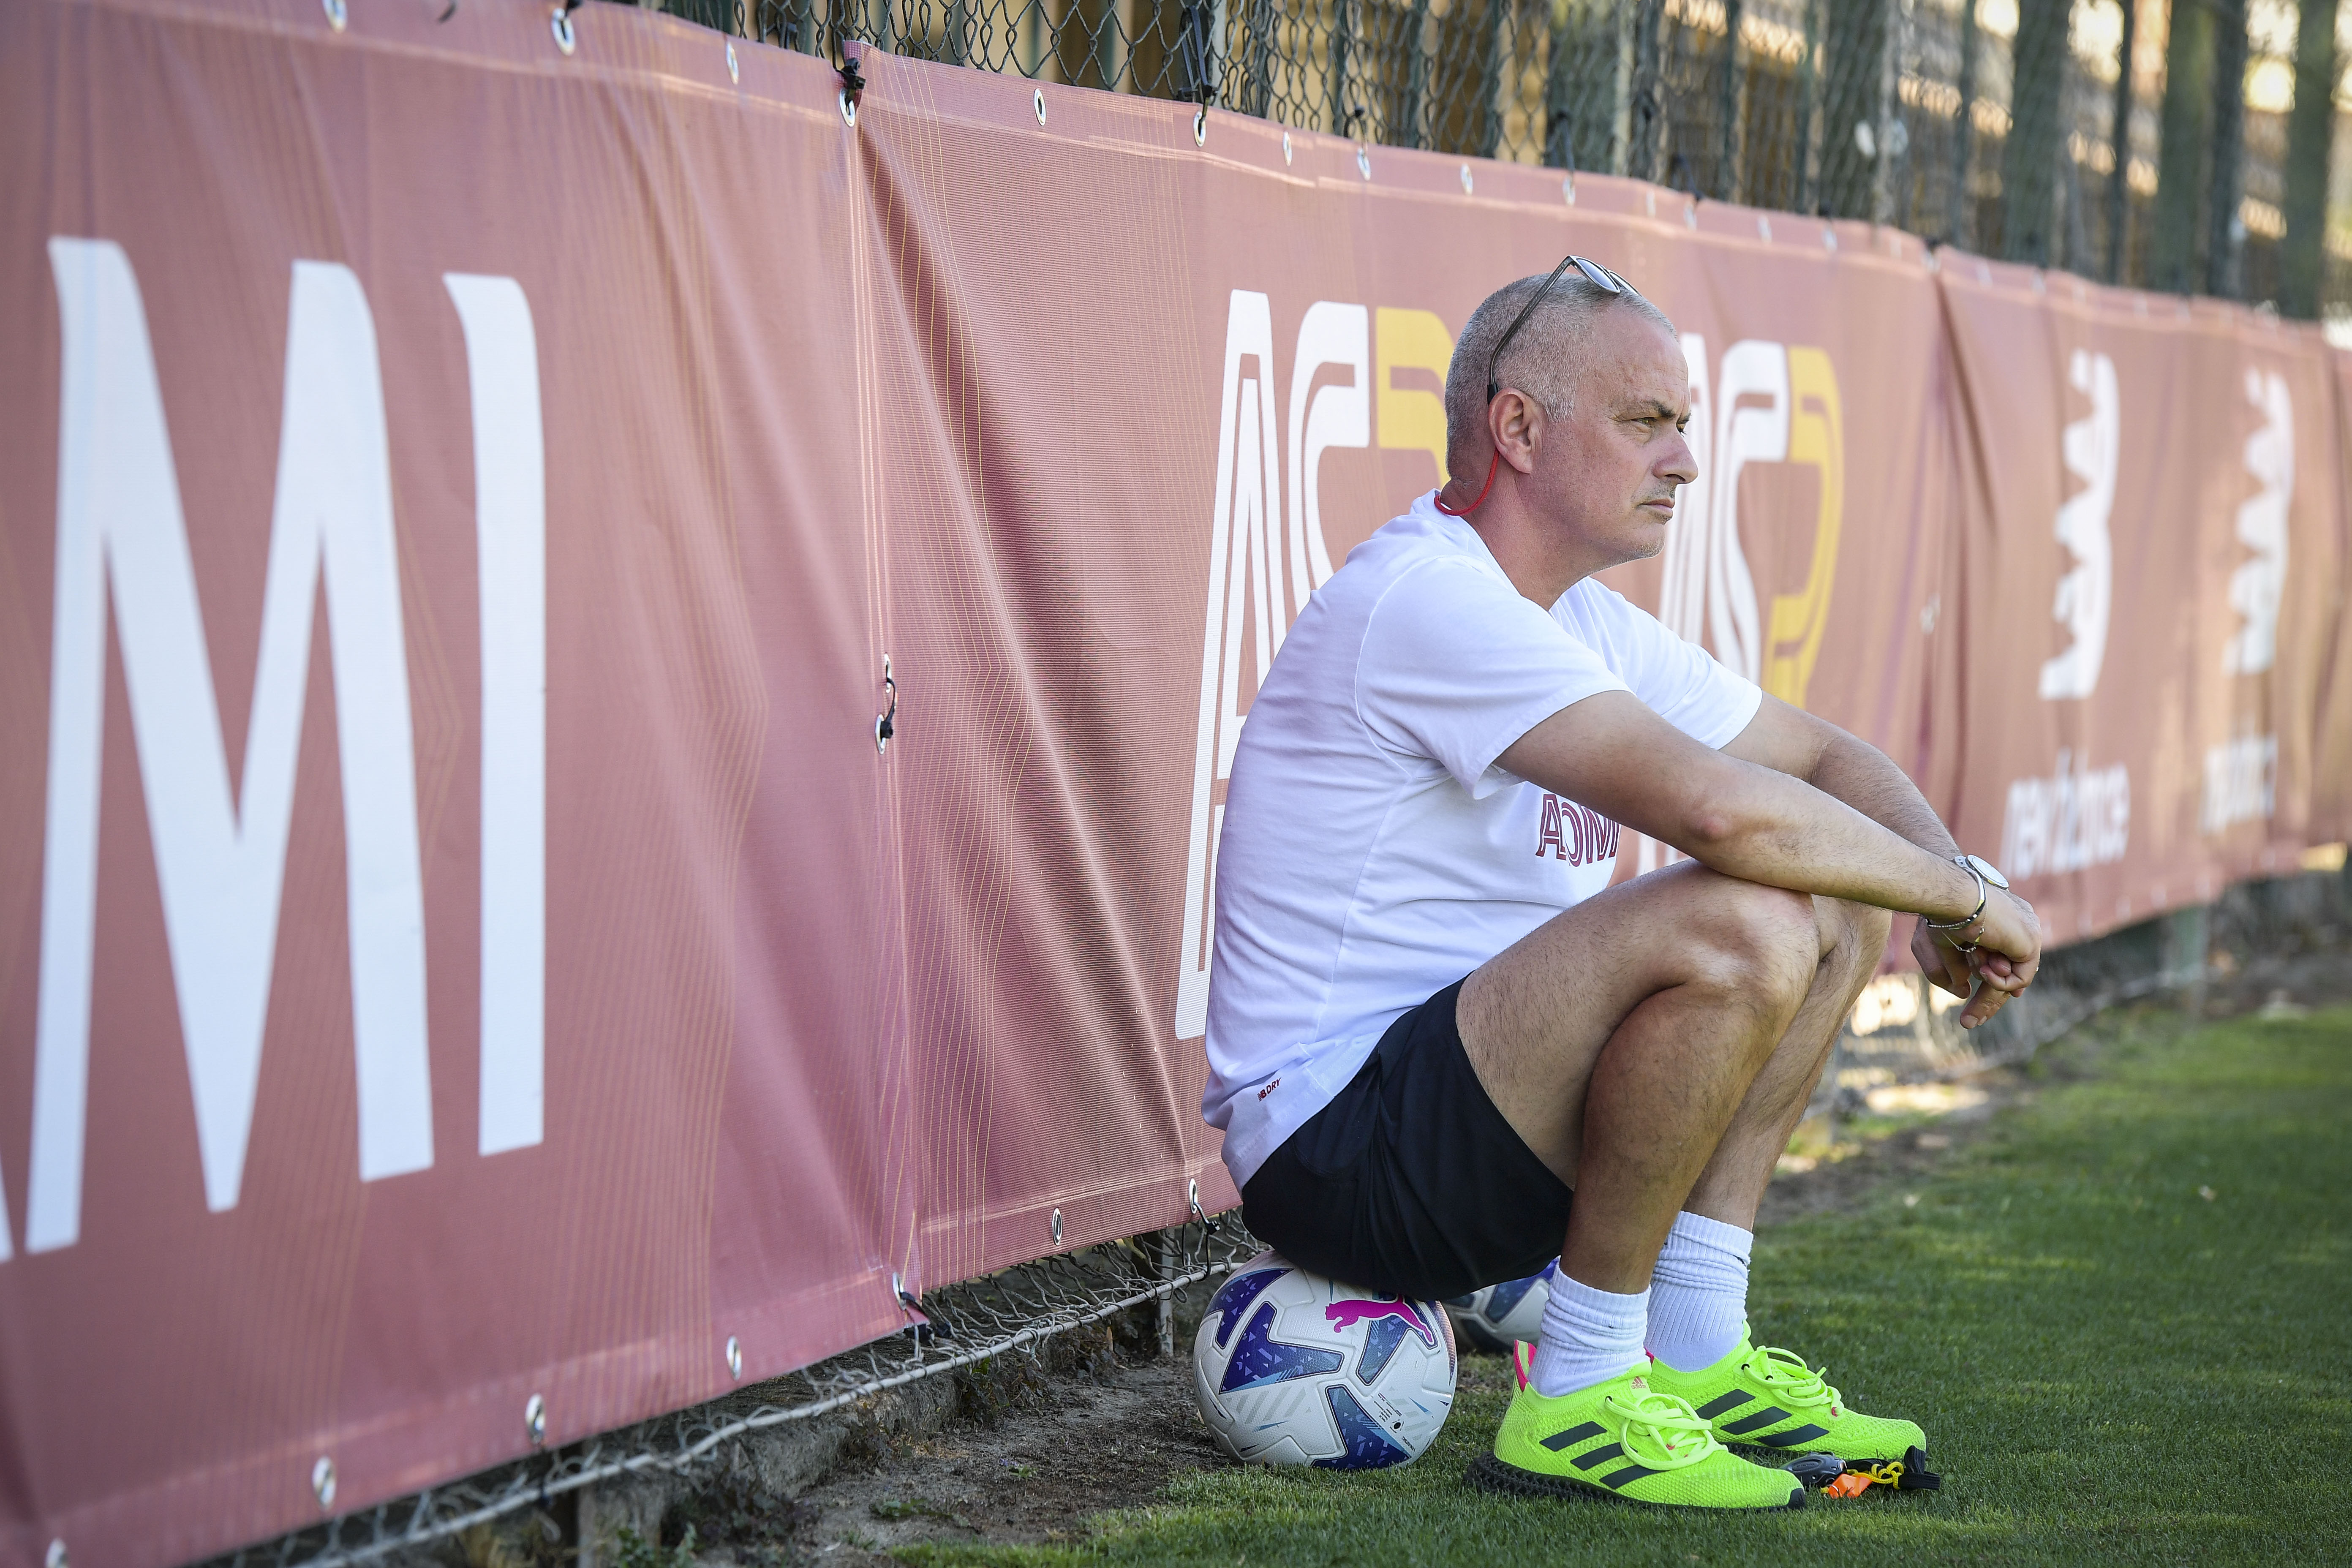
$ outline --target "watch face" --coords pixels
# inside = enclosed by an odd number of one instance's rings
[[[1989,883],[1997,888],[2006,890],[2010,885],[2004,875],[1990,862],[1976,855],[1970,854],[1964,857],[1968,864]]]

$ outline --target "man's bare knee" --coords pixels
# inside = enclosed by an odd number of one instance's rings
[[[1812,896],[1723,877],[1713,892],[1700,960],[1708,979],[1776,1008],[1793,1009],[1811,987],[1821,956],[1821,931]]]
[[[1877,970],[1888,944],[1893,917],[1885,910],[1842,900],[1815,898],[1817,921],[1822,936],[1822,979],[1838,986],[1859,985]]]

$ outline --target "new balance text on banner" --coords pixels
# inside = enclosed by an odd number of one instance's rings
[[[2084,289],[1866,228],[1717,206],[1633,184],[1370,147],[1237,118],[1143,99],[1034,84],[869,54],[854,124],[822,63],[621,6],[581,7],[567,53],[530,0],[324,11],[312,0],[25,0],[0,22],[0,1562],[176,1563],[317,1521],[320,1460],[351,1510],[527,1452],[534,1395],[553,1445],[714,1396],[750,1383],[902,1327],[899,1295],[1183,1218],[1236,1202],[1198,1109],[1217,837],[1234,743],[1287,627],[1351,548],[1444,475],[1442,384],[1455,333],[1487,290],[1578,249],[1627,274],[1682,325],[1702,462],[1662,554],[1608,579],[1718,658],[1885,747],[2070,939],[2200,899],[2352,827],[2352,641],[2343,634],[2347,368],[2309,332],[2241,310]],[[1667,852],[1559,800],[1529,847],[1631,876]]]

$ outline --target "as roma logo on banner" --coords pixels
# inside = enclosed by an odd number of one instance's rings
[[[1241,677],[1245,665],[1262,680],[1280,643],[1310,595],[1334,571],[1321,514],[1319,474],[1323,454],[1333,448],[1380,447],[1428,452],[1444,478],[1445,424],[1442,400],[1433,391],[1393,384],[1397,370],[1424,373],[1442,383],[1453,353],[1453,337],[1433,311],[1322,300],[1309,306],[1297,331],[1286,405],[1276,386],[1271,301],[1263,292],[1235,289],[1231,294],[1221,381],[1215,500],[1206,588],[1202,662],[1175,1026],[1180,1040],[1204,1033],[1213,897],[1213,856],[1223,809],[1219,796],[1230,772],[1245,706]],[[1325,368],[1351,371],[1353,383],[1316,382]]]
[[[1334,447],[1427,449],[1444,478],[1444,415],[1436,394],[1392,385],[1392,371],[1404,366],[1444,377],[1454,345],[1442,321],[1431,312],[1318,300],[1307,310],[1298,331],[1286,405],[1274,383],[1272,307],[1265,294],[1236,289],[1231,296],[1220,390],[1218,449],[1175,1018],[1177,1038],[1199,1037],[1205,1027],[1222,789],[1229,776],[1244,713],[1244,667],[1262,681],[1290,625],[1334,568],[1322,521],[1318,482],[1321,457]],[[1712,369],[1704,338],[1684,335],[1694,395],[1691,437],[1702,472],[1680,495],[1666,549],[1661,620],[1776,695],[1802,707],[1828,621],[1845,494],[1843,422],[1837,377],[1824,350],[1758,340],[1735,342]],[[1759,599],[1740,539],[1740,474],[1758,464],[1803,465],[1818,474],[1809,564],[1796,591]],[[1353,384],[1315,380],[1325,367],[1351,369]],[[1659,847],[1636,837],[1646,861]]]

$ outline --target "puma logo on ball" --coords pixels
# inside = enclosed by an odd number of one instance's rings
[[[1341,1332],[1360,1323],[1394,1318],[1405,1322],[1433,1349],[1439,1343],[1436,1333],[1415,1307],[1401,1299],[1373,1300],[1358,1299],[1334,1302],[1326,1309],[1326,1316],[1334,1325],[1334,1332]]]

